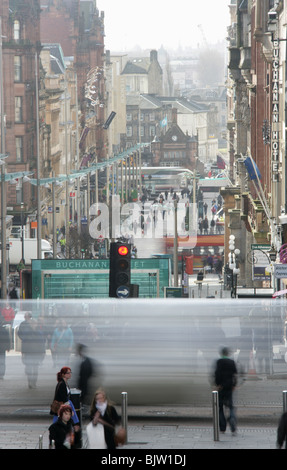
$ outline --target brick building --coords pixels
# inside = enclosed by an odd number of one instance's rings
[[[105,83],[103,74],[105,57],[104,52],[104,13],[97,10],[94,0],[48,0],[43,3],[41,15],[41,27],[40,31],[42,43],[60,43],[65,57],[72,57],[77,78],[79,105],[81,109],[81,116],[80,123],[83,131],[85,129],[87,109],[87,100],[85,96],[87,77],[88,75],[94,82],[90,84],[96,88],[93,91],[94,103],[93,110],[96,117],[92,123],[89,122],[89,129],[92,130],[94,144],[98,159],[100,161],[106,158],[106,147],[105,142],[106,136],[102,126],[106,120],[105,109]],[[81,145],[82,151],[90,152],[91,141],[86,147],[82,141]],[[90,107],[88,113],[90,115]]]
[[[32,171],[36,177],[37,146],[36,125],[36,72],[39,77],[39,70],[36,57],[40,52],[40,9],[39,0],[28,0],[24,2],[19,0],[2,0],[0,6],[0,14],[2,21],[3,85],[4,91],[5,137],[5,149],[8,156],[6,163],[6,172],[13,172]],[[21,210],[21,202],[24,202],[24,211],[31,213],[36,207],[36,195],[35,188],[25,182],[20,178],[15,185],[7,184],[7,206],[13,208],[11,212],[16,219]]]

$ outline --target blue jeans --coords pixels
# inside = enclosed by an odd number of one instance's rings
[[[219,399],[219,427],[221,432],[225,432],[227,424],[228,421],[232,432],[236,432],[236,421],[235,410],[233,404],[232,390],[220,390],[218,395]],[[229,418],[226,419],[224,411],[224,407],[229,408]]]

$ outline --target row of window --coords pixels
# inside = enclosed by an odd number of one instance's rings
[[[181,160],[186,158],[186,152],[184,151],[165,151],[163,156],[164,158],[164,160],[170,160],[168,161],[180,159]]]
[[[137,128],[133,128],[133,126],[128,126],[127,124],[126,133],[127,137],[132,137],[133,135],[137,136],[138,134],[138,130]],[[150,137],[154,137],[156,134],[156,126],[153,125],[148,127],[148,136]],[[145,137],[145,127],[141,126],[140,127],[141,137]],[[132,131],[134,130],[135,132]]]
[[[149,112],[151,113],[140,113],[140,120],[142,123],[145,119],[145,116],[151,122],[155,122],[156,120],[156,116],[154,112]],[[131,113],[127,113],[126,118],[127,122],[129,122],[133,121],[133,114]]]

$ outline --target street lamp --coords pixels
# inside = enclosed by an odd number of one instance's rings
[[[2,243],[1,252],[1,298],[6,300],[7,296],[6,282],[7,276],[6,248],[6,214],[7,210],[6,201],[6,194],[5,171],[5,165],[2,165],[1,168],[1,245]],[[4,158],[5,152],[5,131],[4,108],[4,95],[3,72],[3,66],[2,43],[2,17],[0,17],[0,90],[1,110],[0,108],[1,116],[1,153]]]
[[[25,266],[24,249],[24,220],[23,216],[24,204],[25,203],[21,202],[21,232],[22,250],[22,261]]]
[[[229,273],[231,276],[231,296],[232,298],[236,298],[237,283],[237,275],[240,274],[239,264],[239,260],[240,250],[235,248],[235,237],[234,235],[230,235],[229,240],[229,249],[230,251],[228,255],[228,265]]]

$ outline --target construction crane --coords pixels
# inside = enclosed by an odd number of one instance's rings
[[[203,28],[203,27],[200,23],[198,26],[199,30],[200,29],[204,44],[207,50],[209,48],[206,38]]]

